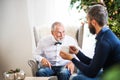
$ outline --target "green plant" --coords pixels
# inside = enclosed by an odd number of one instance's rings
[[[7,72],[7,74],[12,74],[13,73],[20,72],[20,70],[21,69],[17,68],[14,70],[12,69]]]
[[[71,0],[71,4],[70,2],[71,6],[75,6],[73,5],[78,2],[80,3],[76,6],[77,11],[78,10],[84,9],[86,11],[88,7],[88,6],[98,3],[100,3],[106,6],[108,11],[109,18],[108,22],[109,20],[108,24],[112,31],[120,38],[120,13],[119,15],[120,9],[120,0]]]
[[[102,74],[102,80],[120,80],[120,75],[119,77],[120,71],[119,69],[120,65],[116,65],[112,67],[107,70],[104,74],[103,76]]]

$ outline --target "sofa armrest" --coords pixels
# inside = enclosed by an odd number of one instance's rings
[[[37,61],[30,59],[32,60],[28,60],[28,64],[31,68],[33,77],[34,76],[36,76],[36,72],[38,68],[38,64]]]
[[[36,76],[36,72],[38,68],[38,62],[35,60],[28,60],[28,64],[31,68],[33,77],[34,76]],[[57,77],[58,76],[52,76],[48,79],[51,80],[58,80]]]

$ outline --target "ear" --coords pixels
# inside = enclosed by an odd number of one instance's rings
[[[93,19],[91,22],[93,26],[96,26],[96,21]]]
[[[52,36],[53,35],[53,31],[51,31]]]

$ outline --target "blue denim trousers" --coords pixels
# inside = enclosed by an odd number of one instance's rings
[[[100,71],[96,77],[92,78],[85,76],[82,72],[78,70],[78,73],[77,74],[73,74],[70,78],[70,80],[101,80],[101,77],[100,77],[102,73],[102,70]]]
[[[39,68],[37,72],[36,71],[36,76],[43,77],[47,77],[56,75],[58,79],[59,80],[69,80],[71,74],[69,70],[66,68],[62,66],[52,66],[51,69],[48,67],[43,67]]]

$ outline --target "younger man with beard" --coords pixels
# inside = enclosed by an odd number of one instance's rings
[[[78,75],[72,77],[72,80],[99,80],[100,74],[98,74],[103,72],[101,72],[100,71],[102,68],[104,72],[111,67],[116,64],[120,63],[120,41],[112,31],[108,28],[107,23],[108,19],[108,15],[107,11],[105,7],[99,4],[98,4],[96,5],[91,6],[87,14],[87,18],[90,32],[93,34],[96,34],[96,38],[95,39],[97,40],[96,45],[94,53],[95,51],[95,53],[93,57],[93,59],[91,59],[84,55],[80,49],[79,51],[76,47],[72,46],[70,48],[70,54],[68,54],[62,51],[61,52],[60,54],[62,58],[67,60],[71,60],[80,71],[80,73],[78,73]],[[80,59],[80,61],[76,60],[72,55],[71,54],[74,54]]]

